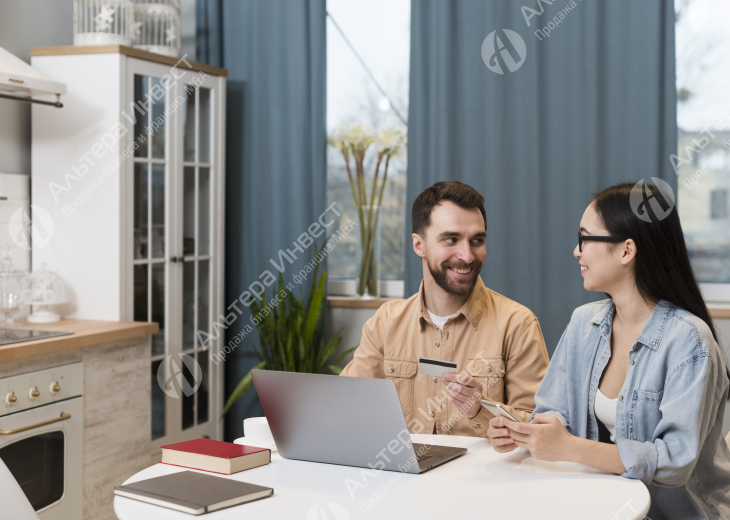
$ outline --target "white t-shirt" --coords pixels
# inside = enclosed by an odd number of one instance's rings
[[[428,314],[432,322],[443,332],[443,327],[447,320],[452,317],[457,316],[458,312],[450,316],[442,317],[434,315],[431,311],[427,309]]]
[[[615,443],[616,418],[617,398],[611,399],[608,398],[597,388],[594,405],[594,411],[596,418],[602,422],[610,432],[610,440]]]

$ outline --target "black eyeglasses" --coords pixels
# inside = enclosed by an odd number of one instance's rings
[[[617,237],[609,236],[604,236],[582,235],[579,231],[578,238],[579,251],[582,252],[582,243],[585,241],[595,241],[611,243],[617,243],[622,242],[627,239]]]

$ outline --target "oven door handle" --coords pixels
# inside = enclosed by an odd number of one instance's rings
[[[50,420],[37,423],[32,425],[19,428],[11,430],[0,430],[0,435],[12,435],[55,423],[67,420],[71,418],[71,415],[66,413],[61,413],[60,417],[56,418]]]

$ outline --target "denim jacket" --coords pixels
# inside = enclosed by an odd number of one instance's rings
[[[730,382],[727,374],[728,358],[715,341],[708,326],[698,317],[662,299],[654,310],[629,354],[628,371],[617,402],[615,441],[626,472],[620,476],[642,480],[650,492],[652,503],[648,516],[653,520],[670,519],[730,519],[730,450],[721,432]],[[601,375],[611,355],[610,337],[615,304],[609,299],[585,305],[576,309],[562,336],[536,396],[535,413],[555,415],[573,435],[598,441],[598,427],[594,412],[594,399]]]

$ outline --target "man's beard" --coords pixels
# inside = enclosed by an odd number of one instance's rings
[[[428,268],[434,280],[438,286],[451,295],[460,296],[469,295],[475,287],[483,263],[476,259],[470,264],[459,264],[451,263],[447,261],[442,263],[440,270],[431,265],[431,261],[426,256]],[[471,274],[472,278],[468,284],[454,284],[449,279],[447,271],[449,267],[460,269],[472,268]]]

